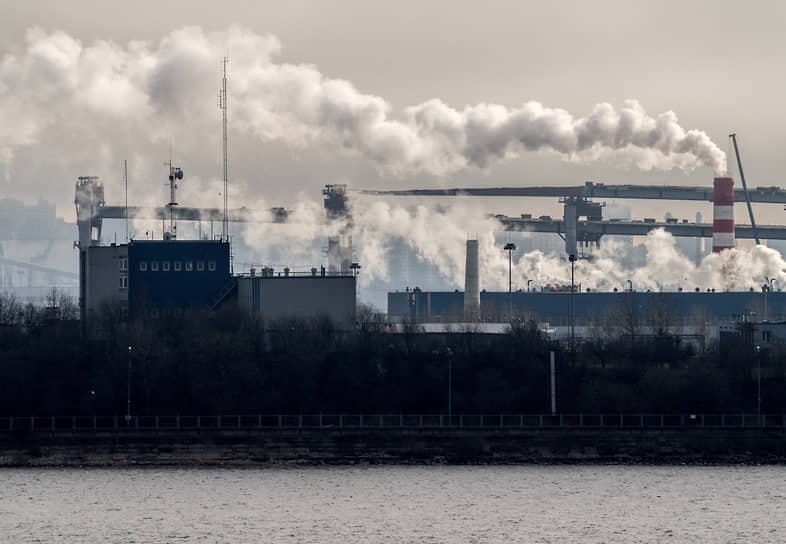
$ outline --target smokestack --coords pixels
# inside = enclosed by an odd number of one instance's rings
[[[734,206],[734,182],[732,177],[717,177],[714,179],[713,210],[713,253],[717,253],[723,250],[735,247]]]
[[[477,239],[475,240],[467,240],[466,251],[465,283],[464,302],[464,316],[466,321],[478,321],[480,314],[479,268],[479,243]]]
[[[702,247],[703,240],[700,236],[695,239],[695,265],[700,266],[703,255],[703,245]],[[698,225],[702,223],[702,216],[701,212],[696,212],[696,224]]]

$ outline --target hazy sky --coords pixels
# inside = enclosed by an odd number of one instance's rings
[[[205,33],[222,32],[237,24],[256,36],[274,35],[282,46],[275,63],[310,64],[326,78],[348,80],[358,92],[387,100],[394,118],[407,108],[436,98],[455,110],[488,102],[515,109],[532,100],[582,118],[604,101],[619,109],[626,99],[637,99],[651,117],[672,109],[683,128],[703,130],[725,152],[729,132],[737,132],[750,185],[784,185],[786,137],[783,98],[786,85],[784,66],[786,3],[714,1],[608,2],[461,2],[454,1],[339,2],[215,2],[211,3],[179,2],[16,2],[0,1],[0,54],[6,67],[28,54],[31,28],[40,27],[44,36],[60,30],[87,48],[102,40],[131,51],[130,40],[146,40],[154,51],[162,39],[185,26],[199,26]],[[163,161],[167,159],[171,142],[174,156],[186,172],[184,193],[203,204],[221,205],[211,181],[220,178],[220,115],[214,104],[221,77],[218,61],[200,68],[216,81],[208,93],[187,88],[196,77],[190,69],[182,74],[182,84],[164,88],[175,109],[197,104],[192,111],[201,118],[192,124],[187,114],[163,120],[158,130],[145,131],[140,122],[156,125],[156,114],[136,117],[127,113],[134,105],[122,95],[116,97],[125,114],[115,119],[78,113],[78,121],[54,121],[23,143],[14,146],[6,177],[0,176],[0,195],[32,200],[43,197],[57,203],[59,215],[72,218],[73,182],[78,175],[94,174],[106,179],[109,202],[121,202],[120,181],[123,158],[129,159],[133,178],[128,199],[165,202]],[[484,169],[471,165],[442,174],[381,170],[371,157],[380,152],[379,145],[366,152],[345,152],[339,142],[315,139],[294,147],[286,138],[260,137],[231,115],[230,144],[231,176],[240,191],[274,205],[290,205],[299,191],[316,199],[324,183],[345,182],[357,187],[475,186],[573,184],[594,180],[608,183],[711,184],[713,170],[701,166],[688,175],[680,170],[643,172],[632,166],[619,167],[612,161],[568,163],[553,153],[520,151],[516,159],[490,162]],[[46,85],[46,74],[24,79],[38,106],[29,110],[9,106],[21,89],[0,84],[1,139],[32,119],[24,116],[47,115],[46,106],[58,104],[58,93],[38,96],[37,85]],[[529,203],[500,202],[496,211],[555,211],[554,203],[534,200]],[[762,208],[763,222],[783,222],[781,208]],[[245,85],[233,78],[232,70],[243,63],[230,52],[230,89]],[[655,215],[649,203],[633,203],[634,215]],[[694,207],[660,202],[664,210],[689,213]]]

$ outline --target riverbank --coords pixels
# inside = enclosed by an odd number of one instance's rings
[[[594,430],[578,429],[544,430],[380,429],[301,430],[138,432],[124,430],[111,432],[8,432],[0,434],[0,467],[93,466],[250,466],[274,464],[508,464],[613,463],[636,464],[715,464],[786,463],[786,433],[780,429]]]

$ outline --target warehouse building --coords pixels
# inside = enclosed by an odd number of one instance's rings
[[[329,318],[338,328],[346,329],[354,326],[356,313],[356,277],[350,274],[330,273],[322,270],[318,273],[317,269],[304,273],[292,273],[287,269],[277,273],[270,268],[265,268],[259,276],[254,270],[248,275],[238,276],[237,296],[238,306],[269,322],[287,318],[309,319],[314,318]]]
[[[774,291],[695,292],[577,292],[572,295],[569,291],[552,292],[546,291],[530,292],[480,291],[480,322],[509,322],[511,306],[514,318],[523,319],[533,318],[554,326],[569,326],[573,314],[575,326],[603,325],[604,321],[613,321],[616,326],[628,322],[643,325],[661,322],[675,326],[680,324],[713,323],[723,320],[733,320],[742,315],[753,315],[758,320],[786,320],[786,292]],[[388,293],[388,316],[391,321],[440,322],[464,322],[464,293],[459,291],[423,291],[417,289]]]

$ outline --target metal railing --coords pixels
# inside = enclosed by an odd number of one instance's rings
[[[400,429],[503,430],[567,429],[624,430],[647,429],[742,429],[755,428],[786,430],[786,414],[648,414],[504,414],[497,414],[344,414],[211,415],[195,416],[178,415],[156,416],[135,415],[128,418],[124,416],[26,416],[0,417],[0,432],[54,432],[131,431],[147,432],[170,431],[243,431],[286,429],[330,430],[346,429],[393,430]]]

